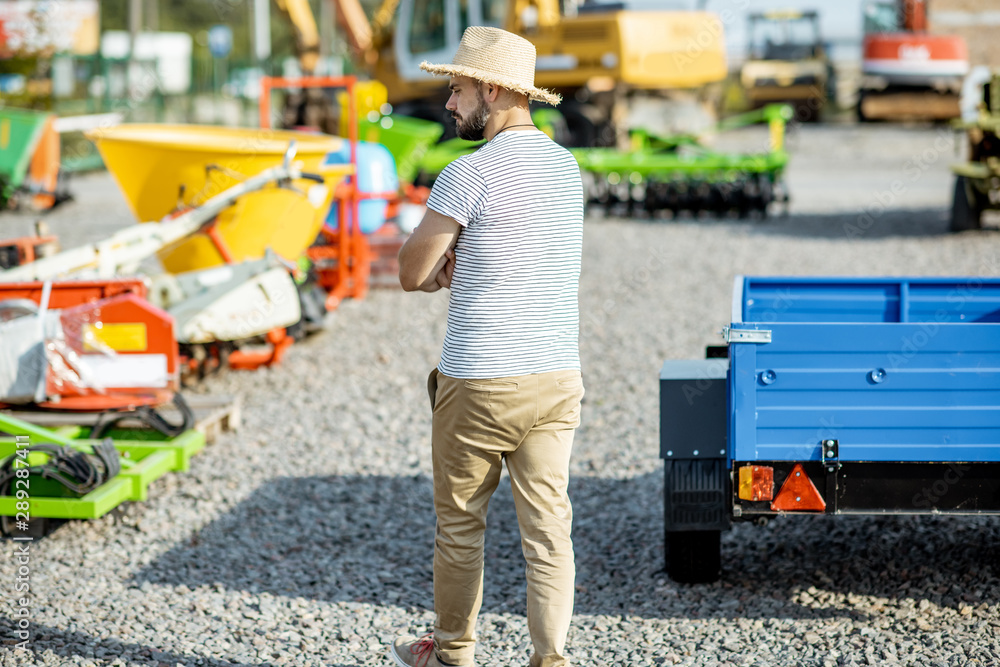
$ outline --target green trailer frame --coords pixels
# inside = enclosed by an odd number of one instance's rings
[[[154,431],[142,429],[116,429],[109,434],[120,457],[121,473],[86,495],[75,497],[57,482],[34,475],[28,478],[30,489],[28,514],[30,518],[63,519],[97,519],[127,501],[146,501],[149,485],[169,472],[188,471],[191,457],[205,448],[206,440],[203,432],[191,429],[171,439],[163,440],[161,435]],[[67,426],[52,430],[0,413],[0,430],[11,435],[0,439],[0,458],[5,459],[18,449],[16,436],[27,436],[30,445],[46,443],[68,446],[92,454],[92,446],[102,441],[83,438],[86,428],[77,426]],[[18,500],[11,496],[0,496],[0,516],[16,516]],[[28,458],[31,465],[44,463],[48,456],[41,452],[31,452]]]

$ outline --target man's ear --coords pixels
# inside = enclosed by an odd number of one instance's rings
[[[500,94],[500,87],[494,84],[483,82],[483,90],[482,88],[483,99],[488,103],[494,103]]]

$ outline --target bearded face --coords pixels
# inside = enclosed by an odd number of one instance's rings
[[[456,109],[453,113],[453,117],[456,121],[456,125],[457,135],[464,140],[473,141],[480,141],[484,139],[484,133],[489,116],[489,108],[485,100],[480,93],[477,106],[470,112],[463,115]]]

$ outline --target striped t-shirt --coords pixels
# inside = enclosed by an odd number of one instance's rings
[[[439,369],[443,374],[458,378],[494,378],[580,368],[578,293],[583,227],[583,189],[578,165],[572,155],[541,131],[502,131],[478,151],[453,161],[436,179],[427,204],[430,209],[454,219],[463,227],[458,239],[445,338]]]

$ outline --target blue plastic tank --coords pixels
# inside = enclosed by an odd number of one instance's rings
[[[362,141],[358,142],[357,161],[359,192],[366,193],[396,192],[399,185],[394,158],[387,148],[380,144]],[[359,227],[362,233],[371,234],[378,230],[385,222],[388,203],[385,199],[370,199],[359,202]],[[344,141],[339,151],[327,153],[323,165],[344,164],[350,162],[350,142]],[[339,204],[334,200],[326,219],[326,225],[331,229],[338,229]]]

